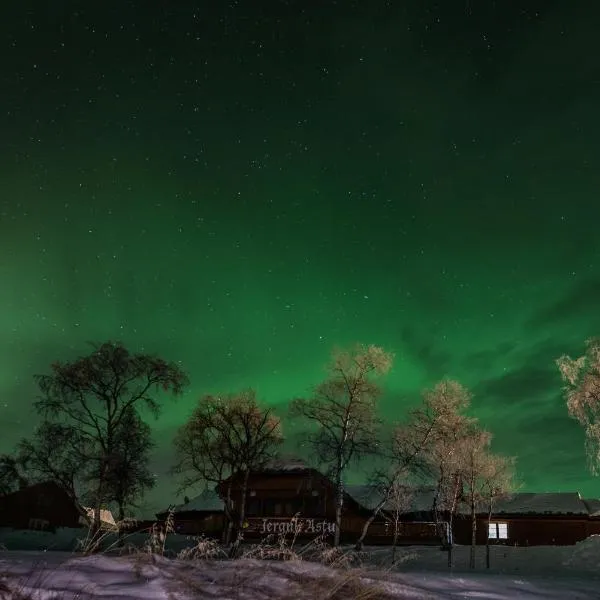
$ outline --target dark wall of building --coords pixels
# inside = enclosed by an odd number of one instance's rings
[[[21,529],[32,529],[53,530],[60,527],[80,527],[80,514],[73,502],[56,484],[49,482],[35,485],[18,491],[0,498],[0,526]]]
[[[219,537],[223,529],[225,522],[223,513],[213,513],[195,516],[191,514],[175,516],[174,521],[174,532],[183,535],[198,535],[202,534],[211,537]]]
[[[246,514],[249,518],[265,515],[276,517],[291,517],[298,513],[308,517],[313,516],[324,518],[334,518],[334,506],[333,491],[328,481],[316,472],[309,472],[300,474],[276,474],[266,477],[259,475],[250,476],[247,487]],[[232,487],[231,497],[236,511],[241,504],[241,491],[240,482],[236,481]],[[224,497],[225,491],[220,489]]]
[[[493,522],[508,523],[508,540],[492,540],[493,544],[515,545],[520,546],[551,545],[571,545],[588,538],[588,522],[586,518],[570,517],[554,517],[542,515],[538,517],[527,516],[504,518],[494,518]],[[453,530],[455,543],[462,545],[471,545],[471,519],[466,517],[460,517],[455,520]],[[487,518],[477,519],[476,544],[486,544],[488,532],[488,523]]]
[[[258,473],[250,476],[247,485],[245,539],[263,539],[268,536],[292,533],[300,537],[308,537],[323,534],[329,536],[334,531],[331,527],[335,520],[335,495],[333,486],[327,478],[313,469],[306,469],[298,471]],[[593,534],[600,534],[600,518],[591,519],[586,515],[539,515],[494,516],[493,522],[508,523],[508,539],[491,540],[492,544],[527,546],[542,545],[573,545]],[[403,514],[398,534],[397,544],[440,544],[444,535],[435,524],[432,512]],[[210,516],[200,512],[196,514],[176,514],[176,531],[187,534],[218,535],[224,525],[224,515],[217,513]],[[358,539],[371,513],[349,496],[345,500],[340,538],[345,542],[353,542]],[[381,513],[370,526],[365,540],[366,544],[391,544],[394,536],[394,523]],[[459,515],[454,518],[453,540],[456,545],[471,545],[471,520],[469,515]],[[477,519],[476,543],[483,546],[488,540],[488,517],[480,514]],[[241,477],[235,477],[232,482],[233,511],[235,516],[241,504]],[[226,487],[223,483],[218,490],[224,499]],[[439,517],[441,521],[448,521],[447,515]],[[297,520],[292,523],[296,517],[302,522],[299,529]]]
[[[594,517],[589,520],[588,525],[587,532],[588,530],[588,536],[591,535],[600,535],[600,518],[598,517]]]

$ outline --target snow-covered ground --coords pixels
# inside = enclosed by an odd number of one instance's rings
[[[495,600],[563,600],[600,600],[600,536],[594,536],[572,547],[492,547],[492,569],[488,572],[484,566],[485,548],[477,548],[478,563],[475,572],[468,569],[468,547],[456,547],[455,566],[451,572],[447,567],[447,554],[434,547],[411,547],[399,551],[405,560],[393,569],[384,566],[390,559],[390,548],[367,548],[364,557],[365,567],[358,570],[335,569],[305,560],[284,562],[251,559],[225,560],[181,560],[154,555],[120,556],[112,554],[87,557],[50,548],[82,535],[81,531],[63,531],[58,535],[0,531],[0,543],[9,549],[0,552],[0,599],[14,597],[2,595],[2,584],[20,588],[25,597],[41,600],[100,598],[121,599],[201,599],[246,600],[330,598],[337,600],[356,598],[381,600],[402,599],[425,600],[472,598]],[[167,545],[171,553],[194,542],[181,536],[170,535]],[[25,543],[31,549],[12,549]],[[40,544],[49,550],[32,549]]]

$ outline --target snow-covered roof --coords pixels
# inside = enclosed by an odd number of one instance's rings
[[[303,460],[294,458],[288,458],[286,459],[276,459],[269,462],[261,472],[271,473],[276,472],[300,472],[307,471],[311,469]]]
[[[587,506],[578,492],[561,492],[559,493],[516,493],[506,499],[499,500],[496,504],[494,511],[495,514],[547,514],[566,515],[570,514],[577,515],[587,515],[589,511]]]
[[[583,499],[584,502],[588,508],[589,514],[592,517],[600,517],[600,499]]]
[[[394,511],[396,506],[405,502],[406,508],[404,512],[410,513],[415,512],[424,512],[432,510],[434,498],[434,488],[419,488],[415,489],[407,486],[399,490],[400,495],[390,499],[384,506],[384,510]],[[362,506],[367,509],[371,510],[377,506],[381,500],[382,496],[380,492],[372,486],[366,485],[349,485],[345,487],[346,493]]]
[[[600,516],[600,500],[584,501],[578,492],[566,492],[564,493],[516,493],[504,499],[499,499],[494,505],[494,514],[531,514],[582,515],[593,514],[591,508]],[[434,488],[419,488],[411,490],[408,486],[405,490],[407,495],[406,508],[405,512],[423,512],[432,510],[434,497]],[[346,486],[346,492],[362,506],[368,509],[372,509],[379,503],[381,496],[379,492],[371,486],[363,485]],[[384,506],[384,510],[394,510],[394,503],[393,499]],[[469,512],[467,507],[460,506],[458,512],[462,514]],[[487,512],[487,507],[483,503],[480,508],[480,512]]]
[[[171,507],[175,513],[178,513],[192,511],[224,511],[224,503],[215,491],[207,488],[202,492],[188,502]],[[162,512],[167,512],[168,509],[164,511]]]

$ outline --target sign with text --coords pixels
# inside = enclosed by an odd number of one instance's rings
[[[247,531],[264,535],[275,534],[287,534],[322,535],[333,534],[335,531],[335,523],[327,520],[310,518],[292,518],[288,519],[276,518],[250,518],[247,522]]]

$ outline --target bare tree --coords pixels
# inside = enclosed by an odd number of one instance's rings
[[[81,357],[70,363],[53,363],[51,374],[35,376],[42,394],[34,406],[44,419],[32,442],[25,442],[20,446],[30,463],[49,474],[59,475],[58,482],[64,484],[70,493],[75,494],[75,478],[85,487],[94,509],[92,540],[100,526],[100,507],[109,497],[109,470],[117,451],[116,441],[120,426],[142,404],[157,417],[161,408],[154,394],[158,389],[179,396],[187,383],[187,377],[178,365],[147,354],[132,354],[120,343],[107,342],[96,346],[90,355]],[[57,458],[48,450],[50,441],[61,437],[65,443]]]
[[[343,483],[344,474],[351,461],[357,461],[367,455],[376,453],[379,448],[378,432],[380,423],[377,413],[377,400],[381,392],[380,387],[371,380],[373,376],[385,374],[391,369],[393,355],[376,346],[356,345],[351,351],[334,351],[328,378],[316,387],[311,398],[294,400],[291,404],[290,411],[291,416],[307,419],[317,430],[309,432],[307,439],[320,463],[326,465],[328,474],[333,478],[335,489],[335,513],[336,525],[333,545],[339,546],[344,494]]]
[[[79,431],[71,426],[47,421],[43,421],[35,430],[33,436],[29,439],[22,439],[17,446],[17,460],[27,474],[31,482],[36,483],[51,480],[59,486],[79,508],[82,516],[87,515],[81,506],[80,502],[90,500],[89,496],[86,492],[85,483],[91,479],[90,467],[93,451],[88,439]]]
[[[232,484],[231,475],[238,469],[237,458],[230,453],[228,442],[229,433],[220,414],[227,412],[227,398],[217,396],[207,395],[200,399],[186,423],[178,431],[174,440],[176,463],[171,469],[171,473],[179,477],[180,484],[178,490],[178,494],[200,484],[217,486],[228,479],[228,484],[224,501],[224,510],[226,522],[223,532],[223,543],[229,543],[233,518],[231,507],[232,503],[231,492]]]
[[[402,523],[402,517],[410,508],[413,498],[413,493],[411,489],[398,478],[395,472],[391,476],[389,487],[390,491],[386,494],[388,499],[385,508],[385,513],[393,528],[392,549],[392,563],[395,564],[396,560],[396,551]]]
[[[489,432],[481,430],[474,430],[471,435],[461,440],[459,455],[458,468],[462,471],[463,491],[464,497],[468,504],[471,521],[471,542],[469,568],[475,569],[475,557],[477,526],[477,514],[481,505],[482,497],[483,480],[490,463],[491,456],[489,450],[492,436]]]
[[[432,388],[425,391],[423,397],[423,407],[416,422],[417,429],[429,429],[435,424],[433,433],[425,449],[425,458],[430,476],[436,482],[432,509],[440,538],[448,550],[448,564],[451,568],[453,561],[453,521],[462,496],[463,482],[460,448],[465,439],[472,435],[476,420],[465,415],[464,411],[470,406],[471,393],[458,382],[451,380],[443,380]],[[446,515],[448,520],[444,528],[440,515]]]
[[[245,514],[248,480],[251,472],[262,468],[275,457],[283,438],[280,419],[268,408],[261,408],[252,389],[224,396],[203,396],[188,420],[179,430],[175,439],[177,463],[173,469],[174,473],[184,475],[182,485],[184,489],[201,482],[222,485],[226,480],[225,509],[227,520],[227,532],[235,523],[236,536],[230,552],[232,558],[236,555],[241,543]],[[236,478],[241,478],[241,499],[239,508],[234,514],[232,498],[232,487]],[[226,541],[230,541],[227,533]]]
[[[506,457],[492,453],[481,476],[481,488],[480,492],[483,500],[487,505],[487,524],[486,547],[486,568],[490,569],[490,539],[489,535],[491,522],[494,509],[496,502],[500,499],[508,497],[518,489],[518,485],[515,478],[515,465],[516,459],[513,457]]]
[[[26,487],[29,483],[18,460],[14,455],[4,454],[0,456],[0,496],[5,495]]]
[[[355,546],[357,550],[361,549],[370,526],[394,491],[396,484],[400,484],[409,473],[422,477],[444,469],[445,465],[443,451],[452,437],[460,437],[460,431],[469,423],[469,419],[460,414],[469,404],[470,394],[456,382],[449,380],[443,380],[434,387],[423,392],[421,406],[411,411],[405,422],[396,425],[387,444],[380,445],[380,456],[388,467],[379,479],[378,487],[381,491],[381,498],[364,524],[361,534]]]
[[[116,503],[118,511],[119,535],[119,545],[123,545],[122,526],[125,517],[125,511],[127,507],[139,508],[137,500],[143,496],[146,491],[152,489],[155,484],[155,478],[149,469],[150,451],[155,445],[152,440],[151,428],[139,416],[132,407],[123,413],[123,418],[115,432],[112,456],[108,457],[109,462],[107,470],[107,497]]]
[[[590,471],[594,475],[600,475],[600,338],[591,338],[586,341],[586,349],[585,354],[574,360],[565,354],[555,361],[565,384],[564,389],[569,415],[577,420],[584,427],[585,436],[586,454]]]

